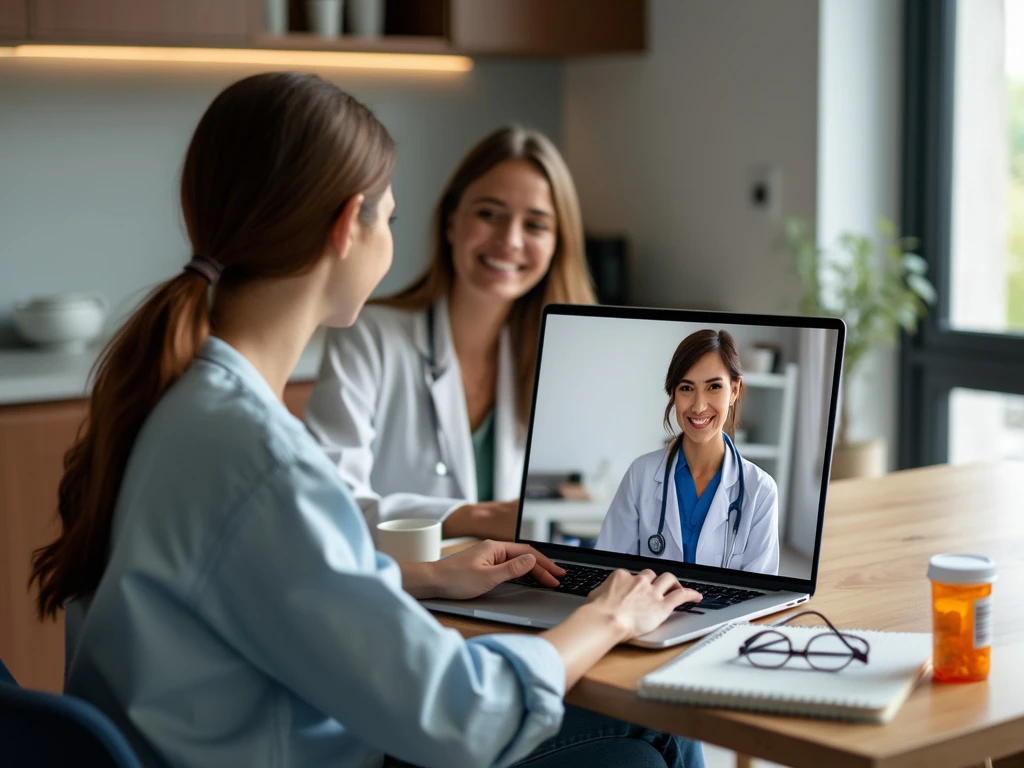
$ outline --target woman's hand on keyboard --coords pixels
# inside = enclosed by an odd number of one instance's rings
[[[428,594],[421,591],[409,591],[417,597],[438,597],[448,599],[469,599],[483,594],[501,583],[530,574],[542,585],[552,587],[558,586],[558,578],[564,575],[566,571],[529,545],[511,542],[487,540],[433,563],[417,564],[432,571],[429,581],[432,588]]]
[[[634,576],[626,570],[616,570],[599,586],[590,593],[585,603],[560,624],[542,634],[558,651],[565,667],[567,688],[571,688],[589,668],[617,644],[654,630],[669,616],[674,609],[685,602],[697,602],[701,600],[700,593],[681,586],[673,574],[665,573],[657,577],[651,570],[645,570]]]
[[[636,575],[624,570],[617,570],[599,586],[590,593],[587,602],[608,612],[622,627],[625,634],[622,640],[628,640],[656,629],[679,605],[689,602],[699,602],[702,598],[700,593],[680,585],[678,580],[672,573],[666,572],[657,577],[652,570],[643,570]]]

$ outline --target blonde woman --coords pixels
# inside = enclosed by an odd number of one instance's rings
[[[585,259],[579,203],[568,168],[554,145],[539,132],[508,126],[484,138],[467,154],[444,189],[434,216],[433,259],[425,273],[401,293],[368,306],[353,328],[330,330],[319,380],[305,411],[305,422],[326,449],[355,495],[372,529],[381,520],[416,517],[443,519],[444,535],[512,539],[522,475],[525,434],[532,394],[541,310],[547,302],[594,303],[594,295]]]

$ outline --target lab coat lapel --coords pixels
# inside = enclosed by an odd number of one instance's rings
[[[452,342],[446,299],[442,298],[434,306],[434,338],[435,362],[433,378],[428,374],[428,383],[430,394],[447,450],[449,468],[465,499],[476,502],[477,498],[475,463],[461,373]],[[425,358],[429,361],[429,349]]]
[[[495,418],[494,490],[495,500],[501,501],[518,497],[521,491],[523,468],[523,458],[518,437],[521,429],[516,414],[515,372],[510,330],[505,326],[500,338],[496,393]]]
[[[646,536],[656,533],[660,519],[661,505],[662,498],[664,493],[668,493],[665,510],[665,525],[663,534],[666,541],[666,550],[661,557],[666,560],[683,561],[684,555],[681,543],[682,539],[678,500],[675,489],[674,475],[678,461],[678,453],[673,459],[669,474],[669,486],[665,488],[664,481],[665,468],[669,450],[665,449],[655,471],[655,506],[649,531]],[[646,548],[646,537],[641,542],[641,553],[650,553]]]

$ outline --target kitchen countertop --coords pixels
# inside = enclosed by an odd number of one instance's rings
[[[85,397],[91,369],[103,348],[102,344],[95,344],[82,353],[59,353],[25,347],[15,348],[0,348],[0,405],[78,399]],[[315,380],[318,374],[323,345],[324,331],[320,328],[307,346],[289,380],[295,382]]]

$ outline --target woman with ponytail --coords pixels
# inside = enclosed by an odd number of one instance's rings
[[[90,700],[115,720],[148,766],[253,766],[508,765],[524,758],[534,767],[574,764],[701,765],[699,748],[689,742],[562,706],[563,692],[616,643],[655,628],[677,604],[699,598],[670,577],[615,572],[568,621],[540,635],[479,637],[467,641],[443,627],[415,601],[417,597],[469,598],[526,573],[553,586],[563,570],[524,544],[485,542],[440,562],[402,565],[375,551],[363,516],[329,458],[281,400],[288,376],[318,325],[350,326],[391,263],[393,141],[368,108],[314,75],[278,73],[252,76],[227,87],[204,112],[186,154],[180,198],[194,255],[179,274],[154,290],[116,336],[101,358],[86,422],[67,457],[59,494],[60,536],[33,557],[40,616],[71,610],[67,691]]]

